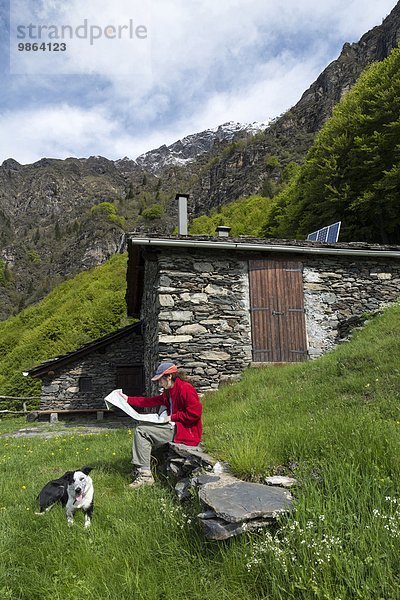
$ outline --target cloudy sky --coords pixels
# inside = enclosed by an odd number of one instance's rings
[[[186,135],[230,121],[249,123],[274,118],[292,106],[326,66],[338,56],[344,43],[358,41],[362,34],[382,22],[396,4],[395,0],[222,0],[61,0],[0,0],[0,63],[1,79],[0,110],[0,162],[11,156],[23,164],[33,162],[45,156],[60,158],[99,155],[112,159],[135,156],[164,144],[169,144]]]

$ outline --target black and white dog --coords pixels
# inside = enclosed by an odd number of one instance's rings
[[[87,466],[79,470],[66,472],[62,477],[48,482],[43,488],[38,496],[40,511],[37,515],[42,515],[47,512],[58,502],[64,507],[69,525],[73,525],[74,514],[78,509],[82,509],[85,515],[84,528],[90,527],[91,520],[93,512],[93,503],[94,491],[93,482],[89,474],[93,468]]]

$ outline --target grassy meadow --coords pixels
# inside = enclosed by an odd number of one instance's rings
[[[265,475],[277,473],[293,474],[300,484],[294,489],[295,510],[272,530],[246,534],[223,543],[205,541],[196,521],[197,504],[178,505],[169,489],[160,482],[152,488],[129,491],[131,431],[127,428],[90,435],[72,427],[69,435],[62,435],[62,425],[51,426],[57,435],[51,438],[0,437],[0,599],[46,600],[127,599],[160,600],[185,599],[213,600],[256,599],[393,600],[400,598],[400,384],[400,305],[395,305],[373,319],[350,340],[319,360],[277,368],[248,369],[240,383],[226,386],[204,398],[204,441],[207,451],[230,464],[233,471],[247,480],[262,481]],[[59,506],[43,517],[34,516],[36,494],[47,480],[84,465],[92,465],[95,488],[95,512],[91,530],[83,530],[83,515],[78,513],[71,530]],[[0,435],[27,426],[25,420],[8,418],[0,421]]]

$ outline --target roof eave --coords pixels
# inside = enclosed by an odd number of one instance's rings
[[[23,372],[23,376],[29,376],[33,378],[39,378],[51,371],[57,369],[78,359],[83,356],[89,354],[109,345],[130,332],[140,331],[142,325],[140,321],[139,322],[122,328],[116,332],[107,335],[83,346],[67,354],[45,362],[29,370]]]
[[[145,246],[177,247],[182,248],[198,248],[246,251],[268,252],[302,254],[323,255],[349,256],[358,257],[381,257],[396,258],[400,259],[400,250],[383,250],[359,248],[361,249],[346,248],[324,247],[290,245],[280,244],[261,244],[244,242],[226,241],[196,240],[185,238],[167,239],[169,238],[153,238],[145,237],[141,238],[132,236],[128,238],[131,244]]]

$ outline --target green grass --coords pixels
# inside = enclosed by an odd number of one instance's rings
[[[125,485],[129,482],[131,431],[125,430],[86,436],[77,431],[48,440],[0,438],[0,465],[4,474],[0,481],[0,598],[39,600],[79,598],[165,600],[192,598],[202,600],[260,599],[391,600],[399,599],[400,577],[399,545],[400,539],[400,408],[399,399],[400,305],[395,305],[373,320],[349,342],[317,361],[278,368],[250,369],[241,382],[204,397],[204,439],[207,451],[228,462],[237,475],[260,482],[265,475],[280,472],[292,473],[300,483],[293,491],[296,510],[268,532],[257,532],[224,542],[206,542],[195,520],[195,505],[179,505],[163,484],[131,492]],[[92,465],[96,491],[94,519],[91,530],[84,530],[80,513],[72,530],[67,529],[65,517],[58,507],[43,517],[34,516],[36,495],[45,481],[65,471],[88,464]],[[0,434],[27,425],[21,418],[0,421]]]
[[[244,562],[237,568],[236,546],[205,543],[189,510],[175,503],[169,491],[160,485],[134,492],[127,488],[130,468],[129,459],[132,431],[122,430],[114,433],[62,436],[47,440],[2,438],[0,462],[4,473],[0,483],[0,598],[47,599],[112,599],[205,598],[233,599],[241,595],[242,579],[247,577]],[[94,466],[92,474],[95,484],[95,511],[91,529],[83,530],[83,515],[77,513],[74,528],[68,529],[62,508],[56,507],[43,517],[34,516],[35,496],[47,480],[63,472],[87,464]],[[245,549],[247,540],[240,540],[239,545]],[[14,425],[26,426],[19,418]],[[3,429],[12,427],[9,420]]]

